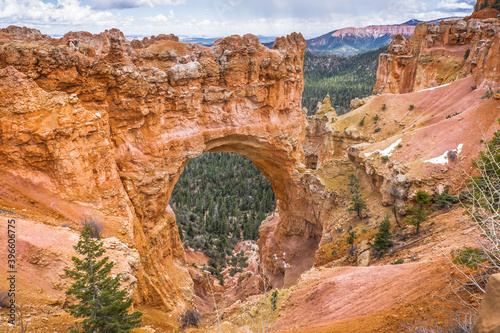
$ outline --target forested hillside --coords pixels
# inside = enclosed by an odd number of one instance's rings
[[[315,55],[309,52],[305,52],[304,63],[304,90],[302,98],[302,106],[307,108],[310,114],[314,113],[318,102],[323,100],[329,92],[332,103],[339,115],[347,113],[350,109],[349,105],[351,100],[357,97],[362,98],[371,95],[374,86],[376,81],[376,73],[378,65],[378,59],[380,54],[386,52],[386,47],[351,57],[344,57],[333,55]]]
[[[225,256],[230,255],[236,242],[242,240],[255,240],[259,238],[258,228],[267,215],[275,209],[275,198],[270,182],[254,164],[247,157],[232,153],[205,153],[200,157],[190,160],[176,185],[172,194],[170,203],[174,209],[179,227],[182,232],[183,243],[188,246],[209,256],[213,267],[225,267],[229,260]]]

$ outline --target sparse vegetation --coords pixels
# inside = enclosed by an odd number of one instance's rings
[[[405,332],[412,333],[471,333],[474,323],[474,317],[470,315],[463,315],[458,313],[454,315],[454,319],[442,324],[430,325],[427,323],[405,323]]]
[[[383,104],[381,108],[382,111],[386,111],[387,109],[387,108],[386,104]]]
[[[350,230],[347,237],[347,244],[351,245],[351,250],[353,249],[354,243],[354,242],[357,238],[356,232],[354,230]]]
[[[409,111],[415,110],[413,109],[415,108],[414,104],[411,104],[409,107]]]
[[[461,114],[463,112],[457,112],[451,115],[447,115],[446,119],[449,119],[453,117]]]
[[[477,270],[479,265],[483,265],[488,262],[490,258],[489,258],[484,250],[479,248],[463,247],[465,248],[454,250],[452,252],[453,262],[456,264],[460,264],[465,266],[470,269]]]
[[[88,235],[92,238],[96,239],[100,238],[103,230],[103,225],[100,221],[95,218],[91,216],[84,218],[83,224],[82,222],[84,228],[88,227],[90,234]]]
[[[404,264],[404,259],[401,258],[391,263],[391,265],[395,265]]]
[[[405,218],[405,222],[416,227],[415,234],[418,234],[420,229],[421,223],[428,220],[428,216],[431,212],[427,210],[426,211],[425,206],[429,204],[431,200],[430,194],[423,190],[419,190],[416,194],[416,199],[417,205],[409,205],[407,208],[407,215]]]
[[[489,99],[495,95],[495,94],[491,87],[489,87],[489,88],[481,98],[482,99]],[[500,93],[500,90],[498,90],[497,93]]]
[[[374,122],[377,123],[379,119],[379,117],[377,113],[373,118]]]
[[[473,165],[479,172],[478,176],[471,177],[471,181],[467,185],[465,193],[461,194],[461,199],[471,219],[479,230],[480,239],[476,239],[477,248],[466,247],[452,252],[453,261],[468,281],[462,285],[476,300],[480,301],[485,290],[486,283],[490,275],[500,271],[500,195],[499,191],[500,185],[500,131],[496,131],[492,139],[485,144],[485,151],[480,152],[479,158],[473,160]]]
[[[271,307],[272,311],[275,311],[277,309],[277,305],[278,295],[279,294],[278,290],[274,290],[272,293],[271,302]]]
[[[233,267],[233,268],[230,269],[230,273],[229,273],[231,277],[235,276],[237,272],[238,273],[241,273],[242,271],[242,269]]]
[[[249,264],[247,263],[248,257],[244,255],[244,254],[243,250],[238,253],[237,254],[232,256],[229,260],[230,264],[234,267],[230,269],[230,276],[234,276],[235,274],[239,272],[239,273],[243,272],[243,268],[247,268]]]
[[[202,319],[202,318],[201,314],[196,311],[191,309],[187,309],[179,318],[180,323],[182,328],[194,327],[198,327]]]
[[[469,58],[470,54],[470,49],[467,49],[464,55],[464,60],[467,60]]]
[[[364,126],[365,120],[365,116],[360,120],[359,124],[360,126]]]
[[[381,159],[383,163],[387,163],[389,161],[390,157],[387,155],[385,155],[381,157]]]

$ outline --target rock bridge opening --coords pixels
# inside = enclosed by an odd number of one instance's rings
[[[207,263],[211,270],[219,276],[224,269],[231,268],[232,275],[242,269],[245,263],[241,262],[234,262],[233,252],[237,243],[249,240],[255,241],[259,239],[259,228],[261,224],[275,209],[276,199],[270,182],[252,162],[249,158],[239,154],[223,152],[207,153],[190,160],[187,164],[174,188],[169,202],[175,213],[178,228],[181,239],[185,247],[203,253],[210,259]]]

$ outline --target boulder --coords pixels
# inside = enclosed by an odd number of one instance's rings
[[[496,274],[491,276],[486,287],[486,291],[481,304],[475,324],[472,333],[500,333],[500,294],[500,274]]]

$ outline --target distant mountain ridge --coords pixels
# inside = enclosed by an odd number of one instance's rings
[[[349,35],[354,35],[360,37],[368,37],[375,36],[373,37],[382,36],[388,34],[393,35],[398,34],[402,34],[406,36],[412,35],[416,26],[403,24],[401,25],[387,25],[369,26],[362,28],[357,28],[351,27],[340,29],[330,33],[332,37],[339,37],[343,38]],[[324,36],[318,37],[320,38]]]
[[[387,25],[373,25],[361,28],[349,27],[336,30],[315,38],[307,40],[307,50],[317,55],[322,55],[333,54],[343,56],[350,56],[366,52],[387,46],[391,42],[394,35],[401,34],[407,37],[412,35],[417,24],[425,21],[413,19],[401,24]],[[452,17],[429,21],[427,23],[433,21],[437,23],[443,20],[453,19]]]

